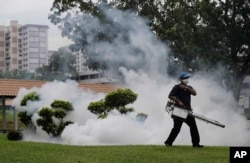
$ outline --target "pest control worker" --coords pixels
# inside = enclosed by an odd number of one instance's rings
[[[170,92],[168,97],[175,102],[175,105],[186,109],[191,111],[191,95],[195,96],[197,94],[195,89],[193,89],[190,85],[186,85],[188,84],[188,80],[190,76],[190,75],[185,72],[182,72],[179,77],[180,81],[180,83],[174,86]],[[191,116],[187,116],[187,117],[184,121],[175,117],[173,117],[173,123],[174,121],[173,127],[169,136],[165,142],[164,142],[166,146],[172,146],[173,143],[179,133],[183,123],[184,122],[189,126],[192,140],[193,147],[202,147],[204,146],[199,144],[200,140],[199,134],[196,123],[195,118]]]

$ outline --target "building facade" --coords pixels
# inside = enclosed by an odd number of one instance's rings
[[[81,51],[75,51],[77,52],[72,52],[72,54],[75,58],[76,63],[75,64],[76,71],[79,73],[83,72],[88,71],[88,69],[85,65],[84,67],[85,60],[84,55]]]
[[[18,70],[25,71],[33,73],[38,67],[42,67],[44,65],[48,65],[50,56],[57,51],[48,51],[48,31],[49,27],[46,25],[37,25],[33,24],[21,25],[16,21],[10,21],[9,26],[0,26],[0,71],[11,71]],[[81,82],[92,83],[115,83],[115,80],[107,79],[101,71],[94,71],[89,69],[88,67],[84,66],[85,60],[83,52],[80,51],[71,53],[76,58],[75,67],[78,75],[73,78]]]
[[[113,79],[110,79],[104,76],[104,73],[101,71],[92,70],[90,69],[86,66],[84,64],[86,60],[84,57],[84,56],[83,52],[79,51],[75,52],[72,52],[72,54],[75,58],[75,68],[78,74],[76,77],[74,77],[72,78],[82,83],[92,83],[107,84],[116,83],[117,81]]]
[[[8,27],[2,26],[0,28],[1,41],[0,46],[1,51],[0,58],[1,63],[0,64],[1,70],[11,70],[18,69],[18,25],[17,21],[11,21],[9,26]]]
[[[31,24],[23,25],[19,25],[17,21],[11,21],[9,26],[0,26],[0,69],[4,71],[23,70],[21,71],[35,72],[36,68],[40,67],[44,65],[48,64],[48,25],[37,25]]]
[[[4,26],[0,26],[0,71],[3,71],[5,67],[4,64],[5,66],[5,56],[4,58],[5,54],[5,28]]]

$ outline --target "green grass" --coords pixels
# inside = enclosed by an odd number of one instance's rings
[[[8,141],[6,134],[0,134],[0,162],[3,163],[100,163],[98,162],[105,163],[162,163],[229,163],[229,147],[216,147],[208,146],[204,148],[194,148],[190,146],[180,146],[166,147],[162,145],[136,145],[114,146],[75,146],[55,144],[43,143],[30,142],[18,141]]]

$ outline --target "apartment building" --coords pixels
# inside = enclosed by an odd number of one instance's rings
[[[85,60],[84,55],[81,51],[75,51],[77,52],[72,52],[72,54],[75,58],[75,62],[76,60],[75,66],[76,70],[78,73],[88,71],[88,68],[85,66],[84,65]]]
[[[49,64],[49,59],[52,54],[57,51],[48,51],[48,25],[38,25],[32,24],[22,25],[18,24],[18,21],[10,21],[10,26],[0,26],[0,70],[5,71],[21,70],[30,72],[34,72],[39,67]],[[74,78],[80,82],[97,83],[113,83],[117,81],[115,81],[104,77],[102,72],[98,71],[93,71],[84,65],[85,60],[84,55],[81,51],[76,52],[72,52],[76,59],[75,67],[78,73],[78,76]]]
[[[13,71],[14,70],[23,70],[31,72],[35,72],[36,68],[40,67],[43,65],[48,64],[48,25],[38,25],[32,24],[22,25],[18,24],[18,21],[11,21],[9,26],[0,26],[0,69],[3,70]]]
[[[5,65],[4,55],[5,49],[4,51],[5,45],[4,46],[5,42],[5,28],[4,26],[0,26],[0,71],[3,71],[5,67],[4,65]]]
[[[11,25],[7,27],[3,26],[0,26],[0,42],[1,40],[0,47],[0,59],[1,63],[0,64],[1,70],[11,70],[18,69],[18,29],[18,25],[17,21],[11,21],[10,24]]]
[[[86,66],[84,64],[86,60],[82,51],[75,51],[77,52],[72,52],[72,54],[75,58],[76,63],[75,64],[75,68],[78,74],[77,76],[71,78],[78,81],[82,83],[97,83],[106,84],[117,83],[117,80],[105,77],[104,73],[102,71],[92,70],[90,69]]]

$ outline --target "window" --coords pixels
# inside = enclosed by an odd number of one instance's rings
[[[44,43],[40,43],[40,47],[46,47],[46,44]]]
[[[39,51],[43,53],[46,53],[46,48],[39,48]]]
[[[38,52],[38,48],[30,48],[29,51],[32,52]]]
[[[29,69],[35,69],[39,67],[39,64],[30,63],[29,67],[31,68]]]
[[[48,31],[47,30],[47,28],[44,28],[42,27],[38,29],[41,31],[44,32]]]
[[[29,31],[38,31],[38,27],[29,27]]]
[[[30,61],[30,64],[35,63],[39,63],[39,59],[38,58],[36,59],[30,59],[29,63]]]
[[[95,79],[99,77],[99,75],[97,74],[91,74],[90,77],[90,79]]]
[[[17,37],[12,37],[12,41],[10,42],[14,43],[17,43]]]
[[[30,53],[30,58],[39,58],[39,53]]]
[[[80,76],[80,80],[84,80],[89,79],[89,76],[87,75],[83,75],[85,76]]]
[[[46,59],[40,59],[40,64],[46,64]]]
[[[30,37],[30,41],[34,42],[38,42],[39,40],[39,38],[37,37]]]
[[[36,32],[30,31],[29,36],[32,36],[30,37],[35,36],[39,36],[38,32]]]
[[[0,41],[0,47],[3,47],[4,45],[4,41]]]
[[[12,26],[12,32],[16,33],[17,31],[17,27],[16,26]]]
[[[46,58],[46,54],[42,53],[40,53],[40,58]]]
[[[4,34],[6,34],[2,31],[0,31],[0,37],[4,37]]]
[[[36,49],[39,45],[39,43],[37,42],[29,42],[30,47],[36,47]]]
[[[44,32],[40,32],[39,35],[41,37],[46,37],[46,33]]]
[[[40,42],[45,43],[46,42],[46,38],[44,37],[40,37],[39,40]]]
[[[16,54],[17,52],[17,48],[15,47],[12,48],[12,53]]]

